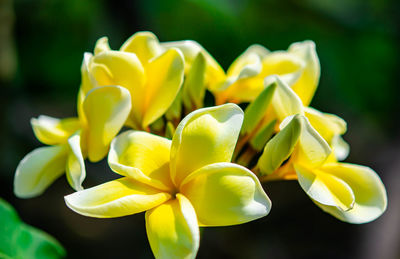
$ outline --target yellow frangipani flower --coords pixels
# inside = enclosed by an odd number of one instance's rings
[[[117,86],[106,86],[92,89],[88,93],[83,102],[81,118],[76,118],[58,119],[46,116],[40,116],[31,120],[32,127],[36,136],[43,144],[52,145],[48,147],[43,147],[36,149],[28,154],[22,159],[17,168],[14,180],[14,192],[18,197],[25,198],[34,197],[41,194],[50,184],[65,172],[69,183],[76,190],[82,190],[82,183],[86,175],[85,171],[84,158],[88,155],[90,160],[97,161],[103,158],[107,154],[111,141],[118,133],[124,124],[130,112],[131,105],[129,92],[124,88]]]
[[[174,100],[182,85],[184,72],[184,59],[180,50],[176,48],[166,50],[162,48],[155,35],[149,32],[139,32],[135,34],[124,43],[119,51],[111,50],[108,44],[107,38],[100,38],[96,44],[94,57],[91,53],[85,53],[82,65],[82,80],[81,87],[78,99],[78,110],[81,111],[83,98],[90,89],[100,86],[117,85],[125,88],[131,93],[132,110],[127,122],[130,126],[136,129],[145,129],[152,123],[166,112]]]
[[[258,179],[251,171],[239,165],[230,162],[243,119],[243,111],[233,103],[220,106],[196,110],[185,117],[179,125],[171,141],[165,138],[139,131],[128,131],[116,137],[111,146],[108,161],[112,170],[124,177],[95,187],[74,193],[65,197],[66,204],[73,210],[83,215],[102,218],[123,216],[146,211],[146,229],[151,248],[156,258],[195,258],[199,245],[199,226],[222,226],[240,224],[265,216],[270,210],[271,202],[264,192]]]
[[[334,150],[337,159],[342,160],[346,158],[349,152],[349,146],[341,137],[347,130],[346,122],[337,116],[332,114],[323,113],[311,107],[304,107],[300,98],[279,76],[271,76],[264,79],[266,87],[255,100],[251,102],[245,111],[245,116],[242,130],[242,134],[246,134],[253,138],[257,138],[262,132],[265,127],[269,127],[270,123],[272,122],[278,125],[289,116],[300,114],[306,116],[313,127]],[[280,130],[276,127],[275,132]]]
[[[241,55],[235,60],[229,68],[224,79],[210,87],[210,89],[216,97],[217,103],[223,103],[228,101],[237,103],[253,101],[261,92],[265,88],[264,83],[264,79],[271,75],[280,75],[283,81],[289,84],[296,94],[298,95],[304,106],[306,106],[310,103],[318,84],[320,73],[320,67],[318,58],[315,49],[315,44],[311,41],[305,41],[292,44],[287,51],[277,51],[271,52],[259,45],[252,45]]]
[[[329,145],[311,125],[308,119],[300,114],[287,118],[281,125],[282,131],[277,134],[266,146],[258,164],[261,172],[267,174],[266,178],[297,179],[301,187],[314,202],[325,211],[343,221],[351,223],[365,223],[373,220],[380,216],[385,210],[387,205],[387,196],[385,188],[378,175],[371,168],[347,163],[339,163],[331,152]],[[291,157],[287,163],[278,169],[278,168],[291,154]],[[284,144],[287,149],[278,149]]]

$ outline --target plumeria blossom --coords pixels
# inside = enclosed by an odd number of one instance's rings
[[[78,99],[78,111],[82,110],[82,102],[83,98],[89,90],[95,87],[111,85],[117,85],[125,88],[130,92],[132,106],[131,113],[126,124],[136,129],[145,129],[165,113],[170,106],[180,90],[183,81],[184,69],[184,58],[180,50],[176,48],[165,49],[160,44],[155,35],[149,32],[140,32],[135,34],[124,43],[118,51],[110,49],[107,38],[103,37],[96,44],[94,55],[89,53],[85,53],[81,69],[82,73],[82,82]]]
[[[271,75],[280,75],[283,81],[289,84],[302,101],[304,106],[308,106],[313,96],[319,81],[320,71],[319,61],[315,49],[315,44],[311,41],[305,41],[292,44],[287,51],[277,51],[271,52],[260,45],[252,45],[241,55],[235,60],[229,68],[224,79],[212,85],[210,89],[216,97],[217,103],[233,102],[237,103],[253,101],[261,92],[265,88],[264,83],[264,79]]]
[[[304,115],[293,115],[282,122],[280,132],[268,142],[258,163],[261,173],[271,178],[297,179],[301,187],[314,202],[325,211],[343,221],[354,223],[365,223],[373,220],[380,216],[385,210],[387,205],[387,196],[385,188],[378,175],[370,168],[353,164],[337,162],[327,142],[311,125],[310,121]],[[291,155],[290,159],[284,166],[280,165]]]
[[[233,104],[226,104],[220,106],[200,109],[191,113],[182,120],[171,140],[145,132],[135,131],[124,132],[113,141],[108,159],[109,164],[113,171],[125,177],[98,186],[74,193],[65,197],[66,204],[73,210],[83,215],[102,218],[123,216],[146,211],[146,229],[151,248],[156,258],[195,258],[199,247],[199,226],[224,226],[244,223],[267,215],[271,206],[271,202],[263,190],[257,177],[249,169],[230,162],[243,119],[243,113],[239,107]]]
[[[31,120],[32,126],[37,139],[43,143],[51,146],[38,148],[28,154],[22,159],[17,168],[14,180],[14,192],[18,197],[27,198],[38,196],[55,180],[65,172],[68,181],[72,188],[79,190],[83,189],[82,184],[86,174],[84,160],[87,155],[93,161],[97,161],[103,158],[107,154],[111,141],[117,134],[124,124],[130,112],[131,105],[129,92],[124,88],[117,86],[107,86],[93,89],[89,91],[82,104],[82,113],[80,118],[76,118],[58,119],[42,115]]]
[[[241,134],[243,135],[245,139],[250,139],[251,146],[258,151],[261,151],[268,139],[274,133],[279,131],[279,124],[289,116],[299,114],[306,116],[314,128],[328,143],[334,150],[335,155],[338,160],[342,160],[346,158],[349,152],[349,146],[341,137],[347,130],[346,122],[337,116],[332,114],[323,113],[313,108],[304,106],[302,101],[292,88],[281,79],[281,77],[275,75],[265,78],[264,82],[266,86],[256,99],[249,104],[245,111],[245,116]]]

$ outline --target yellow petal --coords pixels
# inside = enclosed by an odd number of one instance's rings
[[[43,115],[41,115],[37,118],[31,118],[31,123],[34,133],[38,140],[47,145],[63,144],[67,142],[69,137],[76,131],[81,127],[80,123],[78,118],[73,118],[59,119]]]
[[[336,135],[333,139],[331,144],[332,148],[332,149],[337,160],[341,161],[345,159],[346,159],[350,152],[350,147],[348,143],[339,135]]]
[[[122,175],[131,177],[138,181],[145,183],[159,189],[167,191],[172,189],[173,185],[170,178],[169,167],[170,151],[171,141],[165,138],[154,135],[146,132],[138,131],[126,131],[115,138],[111,145],[108,158],[108,162],[112,170]]]
[[[211,163],[222,162],[230,162],[233,153],[243,120],[243,112],[236,104],[226,104],[221,106],[199,109],[191,113],[183,119],[178,126],[172,139],[171,156],[171,173],[172,179],[177,186],[185,177],[199,168]]]
[[[329,143],[331,143],[334,136],[338,135],[342,135],[346,132],[347,126],[345,121],[337,116],[332,114],[323,113],[317,110],[310,107],[304,107],[305,115],[315,130]]]
[[[217,82],[225,78],[225,72],[214,58],[198,43],[194,41],[190,40],[183,40],[185,41],[167,42],[161,44],[164,48],[168,49],[173,48],[177,48],[182,51],[185,59],[185,74],[187,74],[192,66],[195,59],[200,52],[204,55],[207,64],[206,75],[206,80],[207,84],[211,87],[213,82]]]
[[[234,76],[240,78],[250,77],[258,75],[261,72],[262,68],[261,58],[263,58],[258,55],[258,53],[254,51],[256,49],[252,46],[251,46],[232,63],[227,72],[227,77]]]
[[[264,88],[263,81],[263,77],[257,77],[262,70],[262,59],[269,51],[260,45],[252,45],[232,63],[227,72],[227,75],[225,79],[218,81],[210,87],[216,97],[216,103],[221,104],[230,101],[239,103],[242,102],[246,102],[254,100]]]
[[[151,59],[155,57],[160,55],[163,51],[156,36],[150,32],[138,32],[133,35],[121,46],[120,51],[135,53],[139,59],[143,63],[141,64],[146,64]]]
[[[303,107],[301,101],[297,95],[293,91],[279,76],[272,76],[265,79],[265,86],[270,85],[272,81],[276,82],[277,86],[274,92],[271,103],[274,113],[279,121],[283,121],[287,117],[296,114],[304,114]]]
[[[136,55],[132,53],[117,51],[105,51],[93,57],[89,69],[90,74],[94,77],[98,85],[99,86],[118,85],[128,89],[131,93],[135,90],[143,88],[145,79],[144,73],[144,69],[140,61]]]
[[[304,106],[308,106],[311,101],[316,89],[318,85],[320,74],[320,65],[318,57],[315,48],[315,43],[311,41],[306,41],[302,42],[294,43],[289,47],[288,52],[300,58],[305,64],[302,74],[298,81],[293,85],[292,84],[292,89],[296,92],[302,101]]]
[[[149,242],[154,255],[156,259],[183,258],[195,258],[199,247],[199,229],[195,211],[187,198],[180,194],[177,194],[176,199],[167,202],[147,212],[146,213],[146,229]]]
[[[106,86],[93,89],[87,95],[83,104],[84,111],[88,126],[87,135],[87,147],[89,160],[95,162],[100,160],[107,154],[111,141],[118,133],[124,124],[130,112],[131,106],[131,100],[129,91],[122,87],[118,86]]]
[[[261,74],[264,77],[272,75],[281,75],[293,73],[304,69],[305,63],[302,59],[297,56],[284,51],[274,51],[265,56],[262,61],[262,66],[263,68]]]
[[[84,180],[86,175],[84,159],[82,154],[81,147],[81,140],[80,131],[72,136],[68,139],[69,148],[70,149],[66,166],[66,176],[69,183],[72,188],[77,191],[83,189],[82,184]]]
[[[84,55],[81,67],[81,82],[80,89],[83,91],[84,95],[91,89],[97,86],[95,78],[93,77],[89,71],[90,66],[93,59],[93,55],[91,53],[85,52]]]
[[[365,223],[372,221],[379,217],[386,209],[387,205],[387,194],[384,186],[378,175],[370,168],[353,164],[341,163],[332,163],[326,165],[321,168],[321,171],[332,175],[345,182],[349,185],[353,192],[355,197],[355,203],[353,208],[347,211],[343,211],[335,207],[317,203],[324,211],[345,222],[358,224]]]
[[[347,211],[354,207],[355,200],[355,196],[350,186],[345,182],[339,178],[331,174],[326,173],[323,171],[316,169],[312,171],[300,166],[295,165],[295,169],[297,174],[300,185],[307,194],[314,200],[322,204],[332,206],[338,207],[342,211]]]
[[[95,45],[95,47],[94,52],[96,56],[98,54],[105,51],[109,51],[111,50],[108,42],[108,38],[106,37],[101,37],[103,38],[98,39]]]
[[[34,150],[25,156],[20,162],[16,170],[14,181],[14,192],[17,197],[24,198],[29,198],[37,196],[43,193],[48,186],[64,173],[67,157],[68,148],[67,145],[61,145],[57,146],[43,147]]]
[[[184,72],[184,60],[180,51],[176,49],[170,49],[160,56],[154,59],[145,67],[147,79],[145,87],[142,92],[134,92],[133,100],[134,104],[133,108],[135,112],[137,107],[141,107],[141,114],[142,128],[146,127],[164,114],[173,102],[182,85]]]
[[[300,136],[298,145],[297,145],[293,160],[294,163],[300,164],[308,168],[316,168],[322,165],[326,161],[328,157],[331,153],[331,150],[328,144],[311,125],[307,118],[303,116],[299,116],[302,120],[302,130]]]
[[[222,226],[239,224],[254,220],[266,216],[269,212],[271,207],[271,203],[268,197],[264,192],[258,178],[248,169],[239,165],[228,163],[216,163],[200,168],[190,175],[183,181],[180,189],[182,194],[186,196],[190,201],[195,209],[198,219],[200,225],[207,226]]]
[[[76,192],[65,197],[65,202],[69,208],[82,215],[100,218],[105,218],[125,216],[145,211],[155,207],[167,201],[171,196],[158,190],[129,178],[128,177],[124,177],[91,188]]]
[[[210,89],[216,97],[216,103],[221,104],[228,102],[240,103],[243,102],[251,102],[261,93],[264,88],[264,84],[263,77],[259,76],[254,77],[242,77],[244,78],[230,77],[227,78],[223,81],[219,81],[219,83],[212,86]]]

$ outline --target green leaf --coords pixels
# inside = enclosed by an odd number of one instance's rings
[[[259,169],[260,167],[260,175],[268,175],[272,173],[292,154],[293,150],[299,139],[302,131],[302,127],[303,121],[301,115],[294,115],[289,123],[268,142],[264,149],[263,153],[259,159],[258,164]]]
[[[54,238],[42,231],[26,224],[21,221],[13,207],[4,200],[0,199],[0,258],[19,258],[23,259],[36,258],[61,258],[65,257],[66,253],[63,247]]]
[[[242,134],[249,133],[253,131],[264,116],[271,102],[273,96],[276,89],[277,85],[276,83],[272,83],[267,86],[257,97],[254,101],[249,104],[244,113],[244,119],[242,129]]]

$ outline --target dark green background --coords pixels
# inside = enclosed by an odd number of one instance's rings
[[[70,258],[152,258],[145,231],[143,214],[121,218],[104,220],[88,218],[75,214],[64,205],[63,196],[72,192],[64,178],[60,179],[38,198],[27,200],[17,199],[12,192],[12,180],[16,166],[25,154],[41,145],[34,137],[29,124],[30,118],[42,114],[58,117],[75,116],[75,100],[80,81],[80,67],[84,51],[92,51],[97,38],[108,35],[112,49],[116,49],[136,31],[149,30],[155,33],[161,41],[192,39],[203,45],[226,69],[233,60],[252,43],[260,43],[271,50],[286,49],[292,42],[310,39],[315,41],[321,64],[321,81],[311,106],[323,111],[337,114],[348,122],[348,132],[344,137],[351,145],[352,151],[347,161],[372,166],[380,175],[388,190],[389,204],[387,212],[375,222],[364,225],[352,225],[340,222],[317,208],[295,182],[278,182],[265,184],[265,188],[273,203],[273,209],[267,217],[244,225],[220,228],[208,228],[203,231],[198,258],[400,258],[400,196],[399,79],[400,5],[398,1],[372,0],[215,1],[211,0],[173,1],[143,1],[21,0],[17,1],[1,0],[0,5],[0,108],[0,168],[1,196],[14,206],[24,221],[53,235],[65,246]],[[116,177],[107,168],[106,163],[88,164],[88,177],[84,185],[89,187]]]

